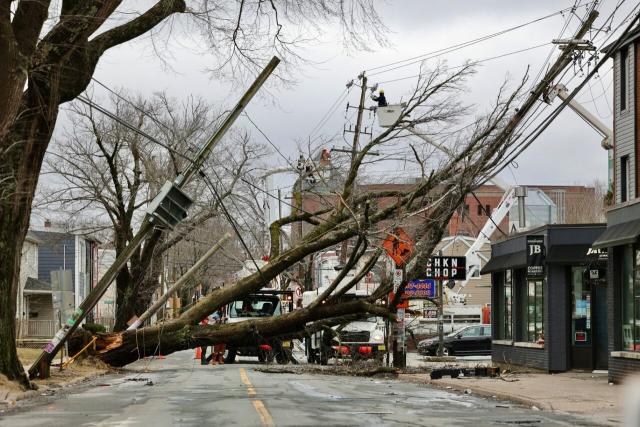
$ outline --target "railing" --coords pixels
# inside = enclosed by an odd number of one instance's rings
[[[18,338],[29,337],[36,337],[51,338],[56,333],[54,320],[16,320],[16,334]]]

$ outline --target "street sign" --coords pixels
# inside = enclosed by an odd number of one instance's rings
[[[450,279],[457,280],[466,280],[466,257],[446,256],[435,256],[429,258],[426,270],[426,278],[444,280]]]
[[[403,270],[399,268],[394,269],[393,282],[394,294],[398,289],[402,283],[403,277]]]
[[[411,281],[407,284],[401,297],[403,300],[418,299],[431,299],[435,298],[436,292],[436,285],[435,280],[431,279],[425,279],[423,280],[415,280]]]
[[[526,237],[527,270],[527,277],[539,277],[544,276],[544,262],[545,256],[544,235],[530,235]]]
[[[402,228],[397,227],[392,234],[389,234],[383,243],[382,246],[390,257],[391,257],[396,264],[396,266],[402,266],[410,257],[413,253],[415,246],[415,244],[407,233]]]

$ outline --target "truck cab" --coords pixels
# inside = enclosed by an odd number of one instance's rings
[[[292,291],[279,291],[271,289],[264,289],[260,291],[244,296],[228,304],[224,310],[227,323],[235,323],[269,317],[279,316],[292,309]],[[271,362],[275,359],[278,363],[289,363],[291,356],[291,341],[285,341],[274,338],[269,339],[257,337],[255,339],[242,345],[229,345],[226,350],[225,357],[225,363],[233,363],[238,355],[242,356],[257,357],[260,362]]]

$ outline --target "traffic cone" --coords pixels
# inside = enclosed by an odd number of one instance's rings
[[[196,350],[194,359],[201,359],[202,351],[201,347],[197,347]]]

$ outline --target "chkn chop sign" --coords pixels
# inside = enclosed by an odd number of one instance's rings
[[[466,280],[466,257],[446,256],[435,256],[428,259],[426,270],[426,278],[442,280]]]

